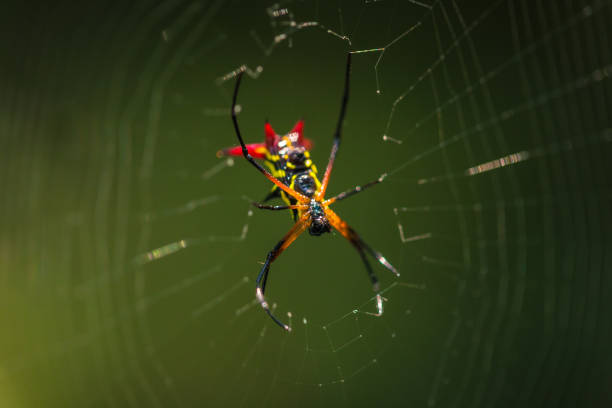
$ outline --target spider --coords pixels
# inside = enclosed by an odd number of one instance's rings
[[[256,297],[261,306],[274,322],[289,332],[291,327],[283,323],[272,313],[264,295],[271,265],[285,249],[289,247],[299,235],[307,229],[311,235],[316,236],[330,232],[332,226],[356,248],[364,264],[377,297],[378,314],[382,314],[382,298],[380,297],[378,280],[365,255],[370,255],[386,268],[399,277],[399,272],[387,261],[383,255],[366,244],[358,234],[329,207],[335,202],[345,199],[383,181],[386,174],[362,186],[357,186],[328,199],[324,198],[340,143],[342,126],[348,101],[351,64],[351,53],[348,53],[346,65],[344,90],[338,122],[336,127],[330,157],[322,181],[318,181],[316,166],[311,162],[309,152],[310,142],[302,137],[303,121],[299,121],[290,133],[283,136],[277,135],[267,121],[265,127],[266,143],[245,145],[239,129],[236,112],[236,103],[243,72],[238,73],[232,100],[231,117],[240,147],[223,149],[216,155],[241,155],[269,180],[275,185],[263,202],[280,195],[287,205],[273,206],[252,202],[257,208],[269,210],[292,210],[295,224],[268,254],[261,270],[256,278]],[[263,159],[270,172],[257,162],[255,158]]]

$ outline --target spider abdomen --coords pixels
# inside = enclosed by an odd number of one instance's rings
[[[316,191],[316,183],[314,178],[307,172],[303,172],[296,175],[294,179],[292,184],[294,184],[296,190],[308,197],[312,198]]]

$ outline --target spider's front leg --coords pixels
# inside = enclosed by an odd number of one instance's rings
[[[297,201],[303,203],[310,202],[309,198],[291,189],[281,181],[275,177],[258,163],[254,159],[249,152],[240,132],[236,114],[237,97],[244,71],[238,73],[232,101],[231,110],[231,116],[237,138],[241,146],[243,155],[248,162],[250,163],[270,181],[275,184],[275,185]]]
[[[296,205],[267,205],[256,202],[252,202],[251,204],[256,207],[260,209],[275,210],[286,210],[288,209],[293,210],[303,210],[308,209],[307,205],[300,204]]]
[[[384,181],[387,175],[388,174],[384,173],[377,179],[367,183],[362,186],[358,185],[351,189],[341,193],[336,196],[326,200],[324,204],[328,206],[337,201],[339,201],[349,197],[365,190],[366,189]]]
[[[287,233],[268,254],[265,262],[256,280],[256,297],[262,307],[275,323],[287,331],[291,331],[291,327],[283,323],[272,313],[268,304],[264,296],[268,277],[271,263],[287,248],[291,245],[296,238],[310,225],[310,214],[306,211],[302,216]]]
[[[339,149],[341,138],[342,127],[345,115],[349,97],[350,72],[351,70],[351,54],[350,51],[347,55],[344,90],[341,103],[341,107],[338,121],[335,132],[331,151],[327,166],[323,178],[319,192],[318,191],[316,199],[322,199],[325,195],[334,163],[336,157]]]

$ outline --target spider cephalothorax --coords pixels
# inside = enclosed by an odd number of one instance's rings
[[[328,207],[333,203],[360,192],[383,181],[385,175],[362,186],[358,186],[329,199],[324,198],[334,161],[338,151],[341,137],[341,129],[348,101],[351,58],[350,52],[347,58],[343,99],[330,156],[322,182],[318,180],[316,167],[310,159],[310,142],[303,137],[303,121],[299,121],[290,132],[283,136],[278,135],[266,121],[265,128],[266,142],[245,145],[240,132],[236,115],[236,102],[243,71],[238,74],[232,102],[231,115],[234,127],[240,146],[219,151],[218,156],[241,154],[269,180],[275,185],[264,201],[280,196],[287,205],[275,206],[253,203],[257,208],[273,210],[292,210],[295,224],[267,255],[266,260],[256,280],[256,298],[268,315],[280,326],[287,330],[292,329],[282,322],[272,313],[264,295],[271,263],[303,232],[308,228],[310,235],[318,236],[331,231],[332,226],[355,247],[364,263],[372,284],[372,288],[376,292],[378,315],[382,314],[382,298],[379,289],[378,280],[366,258],[366,253],[377,259],[379,263],[399,277],[398,271],[377,251],[368,246],[354,230],[333,211]],[[269,171],[254,160],[262,158]]]
[[[309,209],[310,221],[309,231],[310,235],[317,236],[327,232],[331,232],[331,227],[326,215],[323,207],[321,203],[313,199],[312,199],[309,205]]]

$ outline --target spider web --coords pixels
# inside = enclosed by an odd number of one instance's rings
[[[98,3],[83,11],[69,3],[30,9],[7,6],[3,50],[15,50],[3,57],[1,89],[3,189],[0,242],[1,328],[0,406],[452,406],[606,406],[612,377],[610,353],[610,242],[611,37],[612,2],[600,0],[526,1],[392,0],[313,2],[166,2]],[[340,105],[346,53],[354,52],[350,99],[341,148],[331,177],[330,195],[388,174],[383,184],[334,205],[334,210],[399,269],[400,278],[379,267],[383,314],[357,253],[338,233],[315,239],[305,234],[273,263],[266,293],[277,315],[293,327],[291,334],[279,329],[263,312],[254,297],[254,280],[265,255],[292,225],[288,214],[253,210],[248,203],[263,198],[271,185],[241,158],[216,159],[216,150],[236,143],[228,111],[236,73],[246,71],[239,98],[239,121],[246,142],[262,141],[264,118],[281,134],[303,117],[307,137],[314,141],[313,160],[324,169]]]

